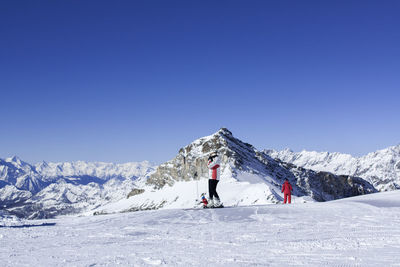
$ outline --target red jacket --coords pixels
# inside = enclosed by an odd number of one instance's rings
[[[220,169],[219,160],[217,156],[214,160],[212,160],[208,161],[209,175],[209,179],[219,180],[220,178]]]
[[[291,185],[288,181],[285,181],[283,185],[282,184],[282,189],[281,193],[282,192],[285,194],[291,194],[291,192],[293,189]]]

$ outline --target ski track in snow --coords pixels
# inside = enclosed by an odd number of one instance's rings
[[[283,205],[271,205],[222,209],[178,210],[163,210],[85,217],[65,217],[53,220],[21,221],[27,224],[57,223],[53,226],[44,226],[17,228],[5,227],[0,228],[0,257],[2,266],[185,266],[358,266],[400,266],[400,191],[395,191],[370,195],[323,203],[314,203]]]

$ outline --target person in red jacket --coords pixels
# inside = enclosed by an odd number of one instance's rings
[[[281,192],[284,193],[284,204],[286,204],[287,200],[288,200],[289,205],[291,202],[291,193],[293,190],[292,186],[291,185],[288,180],[289,179],[285,179],[285,182],[283,183]]]

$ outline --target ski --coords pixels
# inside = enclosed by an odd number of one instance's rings
[[[230,208],[235,208],[239,206],[224,206],[222,205],[218,207],[201,207],[187,208],[181,209],[184,210],[204,210],[215,209]]]
[[[216,206],[210,207],[203,207],[203,209],[214,209],[223,208],[225,207],[221,204],[220,206],[214,207]]]

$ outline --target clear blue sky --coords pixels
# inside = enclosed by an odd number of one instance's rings
[[[158,164],[173,158],[181,147],[200,137],[214,133],[221,127],[227,127],[237,137],[259,148],[330,151],[344,152],[359,155],[400,143],[400,1],[243,1],[5,1],[0,1],[0,158],[16,155],[29,162],[79,160],[121,162],[149,160]]]

